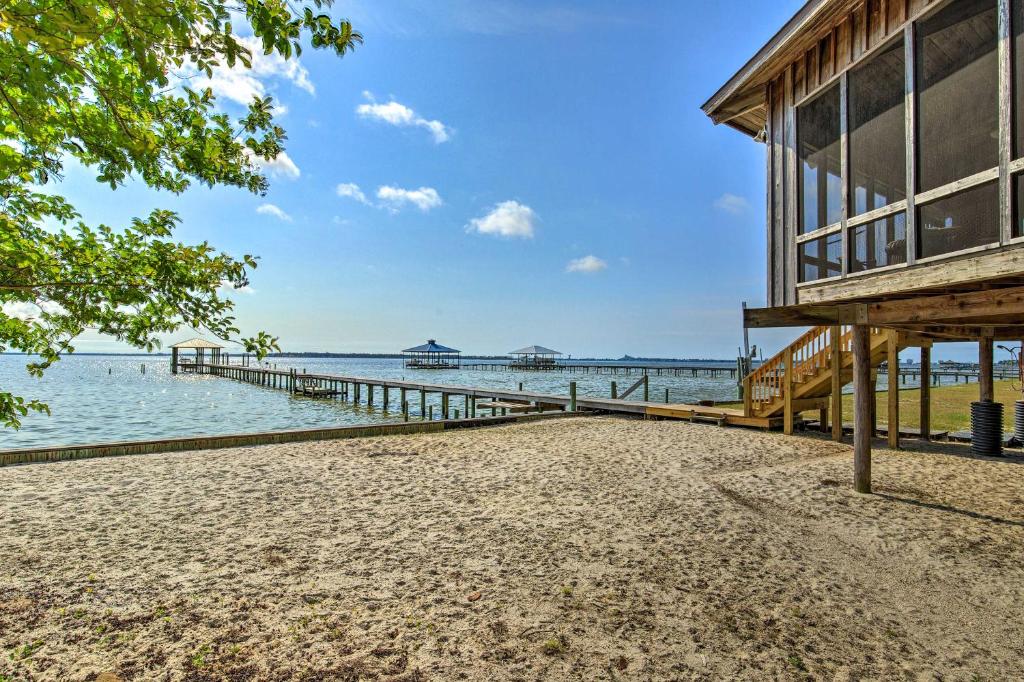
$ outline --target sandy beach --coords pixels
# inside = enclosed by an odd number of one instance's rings
[[[879,448],[874,457],[875,496],[860,496],[850,491],[851,447],[824,440],[676,422],[580,418],[438,434],[93,460],[0,468],[0,680],[223,680],[889,679],[928,680],[1018,679],[1024,676],[1024,470],[1021,460],[971,460],[962,446],[932,445],[894,454]]]

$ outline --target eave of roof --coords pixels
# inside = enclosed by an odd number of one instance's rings
[[[745,133],[755,136],[761,132],[737,117],[724,120],[717,115],[721,108],[735,95],[742,94],[744,89],[752,86],[752,82],[771,61],[782,50],[797,36],[820,17],[829,7],[841,4],[841,0],[808,0],[800,10],[737,72],[710,98],[701,107],[702,111],[716,123],[724,123]]]

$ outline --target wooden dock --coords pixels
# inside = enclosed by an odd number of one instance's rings
[[[527,372],[587,374],[630,375],[684,377],[724,377],[736,379],[737,374],[737,366],[697,364],[683,366],[671,365],[597,364],[588,364],[565,362],[546,364],[527,365],[511,362],[475,363],[463,363],[460,369],[479,371]]]
[[[281,369],[230,364],[202,364],[196,367],[196,372],[227,378],[273,389],[285,390],[294,394],[339,399],[401,413],[405,421],[415,418],[422,420],[472,418],[481,414],[498,416],[513,413],[544,412],[553,410],[627,414],[649,417],[711,422],[726,425],[771,428],[781,425],[781,419],[744,416],[743,410],[723,407],[609,398],[576,396],[574,382],[570,382],[570,395],[558,395],[520,390],[437,384],[422,382],[299,372],[294,369]],[[433,405],[428,405],[428,395],[440,396],[440,410],[436,416],[433,412]]]

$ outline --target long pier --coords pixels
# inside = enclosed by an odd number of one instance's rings
[[[460,369],[477,371],[536,372],[546,373],[550,372],[565,373],[658,376],[687,377],[721,377],[736,378],[738,368],[734,366],[697,364],[683,366],[669,365],[589,364],[560,362],[551,364],[527,364],[510,362],[468,363],[460,364]]]
[[[223,377],[255,385],[313,397],[339,399],[370,406],[379,406],[386,412],[393,404],[407,422],[414,415],[422,420],[472,418],[481,414],[494,416],[521,413],[553,411],[587,411],[703,421],[732,425],[770,428],[776,426],[772,419],[744,416],[743,411],[732,408],[625,399],[629,394],[643,387],[646,394],[647,382],[645,377],[616,397],[608,398],[577,396],[574,382],[570,382],[569,396],[519,390],[438,384],[423,382],[301,372],[291,369],[225,364],[191,364],[189,371]],[[434,415],[433,404],[427,400],[430,395],[441,398],[438,414]]]

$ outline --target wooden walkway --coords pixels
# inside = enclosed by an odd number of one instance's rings
[[[549,365],[525,365],[508,362],[480,363],[464,363],[460,364],[462,370],[485,371],[527,372],[586,374],[633,375],[687,377],[720,377],[737,378],[737,367],[720,365],[703,365],[697,364],[684,366],[666,365],[650,365],[644,366],[628,364],[577,364],[570,362],[561,362]]]
[[[721,407],[582,396],[573,395],[576,382],[570,382],[570,396],[517,390],[438,384],[354,376],[300,373],[295,370],[220,364],[205,364],[197,368],[199,372],[300,394],[314,388],[323,390],[323,394],[388,410],[393,404],[408,422],[412,405],[418,404],[418,419],[434,419],[433,406],[426,403],[428,394],[440,395],[439,419],[474,417],[481,413],[494,415],[507,414],[512,410],[541,412],[550,410],[585,411],[639,415],[651,417],[712,422],[725,425],[771,428],[781,425],[781,418],[749,417],[742,410]]]

